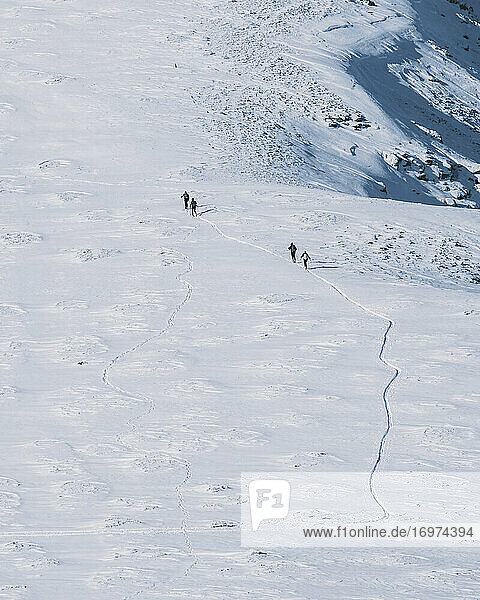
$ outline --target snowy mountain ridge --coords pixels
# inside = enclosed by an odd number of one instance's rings
[[[435,39],[424,39],[419,25],[429,18],[435,2],[410,3],[316,2],[285,2],[217,4],[201,31],[208,47],[206,60],[223,76],[200,90],[198,102],[207,113],[206,130],[214,134],[213,146],[222,148],[211,170],[230,173],[232,180],[253,177],[265,181],[274,181],[370,195],[475,207],[479,205],[479,146],[473,134],[478,127],[478,34],[473,8],[443,1],[445,13],[436,14],[438,46]],[[467,37],[470,42],[472,60],[467,62],[459,53],[466,53]],[[445,26],[450,31],[451,39],[444,39]],[[345,169],[351,176],[345,181]]]

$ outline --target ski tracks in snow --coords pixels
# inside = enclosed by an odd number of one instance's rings
[[[393,372],[391,377],[383,389],[382,394],[382,400],[385,411],[386,419],[386,427],[379,444],[378,450],[376,454],[376,459],[369,475],[369,488],[373,499],[382,511],[383,515],[380,520],[387,518],[389,513],[379,498],[375,489],[374,480],[375,475],[381,463],[384,453],[386,441],[392,427],[393,422],[389,399],[389,392],[392,386],[400,374],[400,369],[385,358],[385,351],[389,336],[395,325],[394,321],[388,317],[366,306],[352,297],[331,281],[309,270],[308,274],[323,282],[347,301],[355,306],[367,314],[380,319],[388,325],[384,332],[378,356],[380,362]],[[288,259],[281,255],[260,245],[228,235],[215,223],[204,217],[201,212],[198,218],[211,226],[216,232],[224,238],[241,244],[255,248],[263,252],[291,263]],[[214,210],[218,210],[215,206]]]
[[[308,270],[309,275],[319,280],[333,290],[347,301],[367,314],[380,319],[387,324],[377,358],[389,369],[394,372],[382,391],[382,399],[386,415],[386,427],[379,444],[375,461],[369,476],[369,488],[373,499],[382,511],[383,515],[380,520],[388,517],[388,511],[381,501],[375,489],[374,480],[375,474],[378,470],[384,455],[386,441],[392,426],[392,415],[389,402],[389,391],[400,373],[399,369],[385,358],[385,352],[389,337],[394,326],[394,321],[388,317],[366,306],[352,297],[333,282],[318,274]],[[137,402],[144,403],[146,407],[144,411],[131,418],[127,422],[129,433],[138,430],[139,422],[152,413],[156,405],[155,400],[143,394],[130,391],[115,384],[111,380],[112,371],[116,365],[129,356],[149,343],[164,336],[174,325],[177,315],[189,301],[193,292],[193,286],[183,278],[193,269],[192,264],[186,255],[182,255],[183,259],[187,265],[186,269],[177,275],[176,279],[182,283],[186,289],[186,293],[182,300],[175,307],[171,313],[164,328],[138,343],[115,356],[104,369],[102,379],[105,385],[114,391]],[[168,454],[168,458],[181,465],[184,470],[184,477],[175,488],[177,496],[177,505],[183,516],[180,531],[184,537],[187,553],[192,559],[190,564],[184,572],[183,576],[188,575],[198,562],[198,557],[195,552],[189,534],[192,530],[188,528],[189,512],[183,497],[183,489],[191,478],[191,465],[188,460]],[[269,249],[249,241],[240,239],[227,234],[215,223],[200,214],[198,218],[213,228],[219,235],[228,240],[254,248],[275,257],[290,262],[287,258]],[[116,440],[125,447],[131,448],[123,439],[124,435],[119,433]]]
[[[154,411],[156,404],[155,400],[143,394],[127,390],[111,382],[111,371],[119,362],[151,342],[158,339],[167,333],[174,325],[177,315],[192,297],[193,287],[184,277],[193,270],[192,264],[186,255],[179,253],[187,265],[186,269],[177,275],[176,279],[181,282],[186,289],[186,293],[182,300],[175,307],[171,313],[164,328],[114,357],[104,369],[102,379],[105,385],[117,393],[123,396],[145,404],[146,409],[127,421],[127,427],[130,433],[136,431],[140,422]],[[171,454],[167,454],[168,458],[182,466],[184,470],[184,477],[175,488],[177,496],[177,506],[180,510],[182,515],[181,532],[185,540],[185,544],[188,554],[193,560],[184,572],[184,576],[188,575],[191,570],[198,562],[198,557],[195,553],[189,536],[188,521],[190,516],[183,497],[183,488],[191,478],[191,463],[187,460]],[[130,449],[131,447],[122,439],[123,434],[119,433],[116,438],[119,444]]]

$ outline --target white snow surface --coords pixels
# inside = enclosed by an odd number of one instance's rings
[[[245,471],[466,471],[479,469],[480,245],[480,143],[479,68],[480,7],[451,0],[238,0],[122,0],[4,0],[0,9],[1,232],[0,367],[1,464],[0,469],[0,598],[10,600],[173,599],[479,599],[478,552],[418,549],[302,550],[255,551],[240,547],[240,472]],[[290,262],[287,249],[292,240],[313,258],[310,271]],[[190,217],[179,197],[185,188],[199,201],[199,218]]]

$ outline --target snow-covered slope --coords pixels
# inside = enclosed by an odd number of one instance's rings
[[[223,74],[201,89],[200,101],[208,112],[206,129],[215,134],[215,144],[221,145],[223,160],[215,160],[212,170],[231,173],[235,180],[252,177],[258,180],[288,183],[416,201],[480,206],[480,196],[475,174],[479,170],[479,143],[474,134],[479,127],[478,64],[478,26],[474,9],[443,0],[440,7],[437,1],[368,3],[360,2],[272,0],[264,3],[223,1],[216,6],[217,16],[203,26],[209,50],[208,60]]]
[[[480,241],[479,206],[478,73],[479,9],[444,0],[354,2],[349,0],[179,1],[7,0],[0,9],[1,47],[0,95],[1,177],[0,417],[2,425],[0,483],[0,597],[9,599],[231,598],[422,598],[478,598],[478,554],[443,550],[294,551],[256,552],[239,546],[239,480],[241,471],[372,470],[380,451],[379,469],[478,470],[479,459],[478,394]],[[310,273],[286,260],[292,239],[314,259]],[[199,201],[201,218],[189,217],[179,196],[187,187]]]

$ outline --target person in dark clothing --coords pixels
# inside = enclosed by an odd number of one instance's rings
[[[296,263],[296,254],[297,248],[293,242],[292,242],[288,248],[289,251],[290,249],[292,261],[294,263]]]
[[[184,202],[185,210],[188,210],[189,206],[189,195],[187,191],[184,191],[184,192],[181,197],[183,198]]]
[[[197,203],[195,199],[193,197],[190,204],[191,212],[192,217],[193,216],[197,216]]]
[[[302,258],[305,269],[308,269],[308,261],[311,260],[311,259],[307,252],[305,250],[301,256],[301,260]]]

